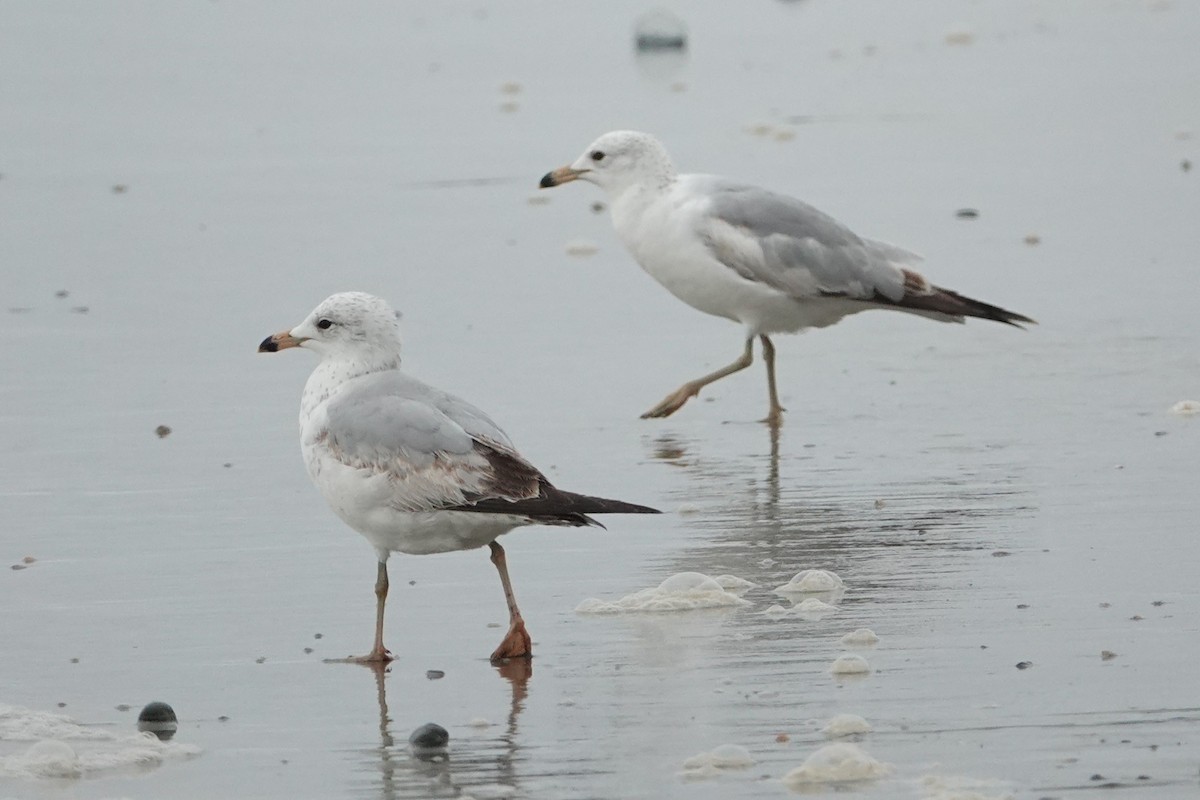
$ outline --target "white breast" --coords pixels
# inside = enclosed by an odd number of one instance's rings
[[[384,559],[389,551],[416,555],[472,549],[485,546],[499,535],[530,522],[522,517],[486,513],[438,511],[414,512],[399,510],[394,502],[407,489],[388,476],[371,470],[351,467],[341,462],[330,450],[323,435],[326,425],[326,407],[342,387],[331,388],[315,371],[303,396],[300,421],[302,455],[310,478],[328,504],[341,520],[364,536]]]

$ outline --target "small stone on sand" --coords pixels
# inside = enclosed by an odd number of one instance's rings
[[[409,744],[416,748],[426,749],[443,748],[448,744],[449,735],[446,729],[435,723],[427,723],[415,729],[409,736]]]

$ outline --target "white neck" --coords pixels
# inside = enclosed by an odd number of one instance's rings
[[[365,375],[399,369],[400,365],[400,353],[382,349],[373,349],[365,352],[357,353],[355,357],[337,356],[323,357],[308,378],[301,399],[300,421],[302,427],[313,411],[349,381]]]

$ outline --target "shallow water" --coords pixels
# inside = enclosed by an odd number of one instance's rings
[[[1200,711],[1195,477],[1200,419],[1167,413],[1176,401],[1200,398],[1200,339],[1193,310],[1197,174],[1180,163],[1200,160],[1199,7],[1181,2],[811,2],[689,7],[690,48],[683,58],[636,59],[630,28],[642,5],[360,4],[336,12],[317,4],[14,5],[0,33],[1,240],[5,247],[0,360],[0,561],[26,568],[0,571],[0,704],[53,713],[124,737],[147,701],[171,702],[195,757],[53,781],[0,777],[0,797],[786,797],[780,778],[828,741],[820,729],[839,712],[863,716],[874,729],[853,742],[893,770],[855,792],[865,797],[924,797],[968,788],[988,796],[1065,797],[1188,797],[1198,788]],[[505,617],[502,593],[484,552],[393,560],[387,642],[402,655],[387,673],[321,662],[369,647],[374,569],[371,550],[327,511],[302,472],[294,423],[307,354],[256,355],[261,337],[295,324],[328,292],[355,288],[383,294],[404,310],[409,369],[482,405],[560,486],[661,506],[664,517],[611,517],[608,531],[523,530],[505,540],[518,597],[536,642],[531,674],[486,663]],[[587,185],[537,194],[536,180],[607,129],[629,126],[659,133],[684,169],[723,172],[801,195],[864,233],[924,252],[934,281],[1040,319],[1030,333],[869,313],[825,331],[777,340],[786,426],[777,438],[753,421],[766,413],[761,366],[725,380],[666,422],[636,419],[671,388],[738,355],[736,329],[677,304],[629,262]],[[683,571],[750,579],[749,606],[673,614],[578,615],[586,597],[614,600]],[[771,591],[805,568],[831,569],[847,583],[830,615],[763,614],[792,600]],[[745,746],[757,763],[700,781],[679,777],[685,760],[725,744]],[[410,758],[407,734],[429,720],[450,730],[448,762]],[[867,658],[871,674],[833,676],[829,666],[846,652]],[[32,744],[8,733],[0,742],[0,773]],[[873,648],[848,648],[839,637],[863,626],[881,637]],[[574,240],[596,242],[593,256],[567,255]]]

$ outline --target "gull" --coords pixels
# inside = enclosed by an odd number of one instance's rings
[[[753,339],[760,339],[768,379],[769,413],[763,421],[777,427],[784,411],[777,397],[774,344],[768,335],[830,326],[852,313],[875,308],[903,311],[944,322],[962,322],[970,316],[1022,327],[1030,318],[935,285],[911,267],[920,257],[899,247],[860,237],[830,216],[797,199],[713,175],[677,173],[664,146],[649,133],[615,130],[596,139],[575,162],[547,173],[539,182],[542,189],[581,179],[599,186],[608,196],[612,221],[619,238],[641,267],[680,300],[701,311],[742,324],[745,350],[735,362],[683,385],[641,416],[656,419],[673,414],[708,384],[751,366]]]
[[[388,588],[387,560],[391,552],[419,555],[488,547],[503,588],[510,619],[508,632],[491,657],[493,662],[531,656],[531,642],[510,583],[504,550],[495,539],[516,528],[529,525],[604,527],[587,515],[603,513],[660,513],[649,507],[559,490],[517,451],[507,435],[481,409],[401,372],[398,316],[384,300],[361,292],[336,293],[320,303],[300,325],[264,339],[258,352],[272,352],[297,347],[313,351],[320,358],[303,389],[299,418],[302,455],[310,477],[334,512],[369,541],[378,555],[374,646],[368,655],[345,660],[360,663],[385,663],[395,658],[383,645],[384,612]]]

